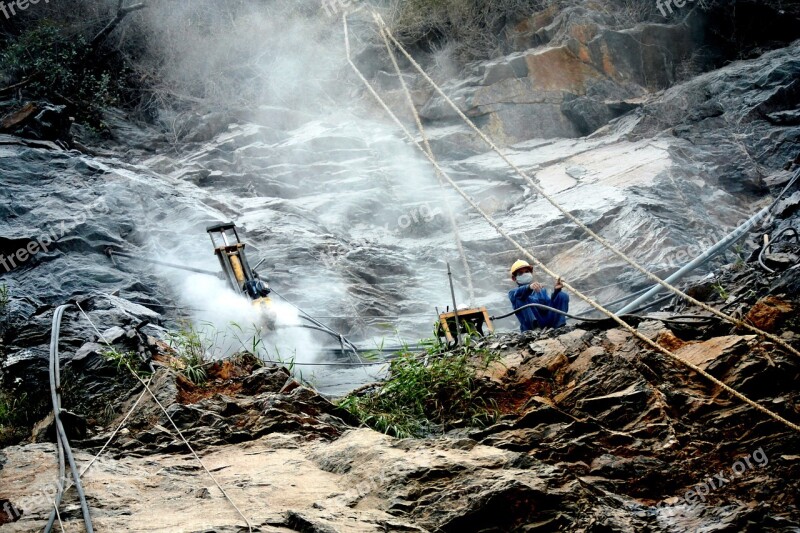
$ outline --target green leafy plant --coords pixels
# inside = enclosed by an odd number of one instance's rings
[[[419,342],[427,349],[422,353],[411,353],[407,348],[390,363],[389,378],[378,390],[365,395],[351,394],[339,402],[340,406],[348,410],[367,425],[377,430],[400,438],[421,437],[430,434],[434,428],[446,429],[466,425],[484,425],[495,420],[497,411],[494,402],[483,397],[478,371],[485,368],[496,356],[474,346],[474,341],[468,333],[464,343],[455,350],[447,352],[437,338]]]
[[[176,369],[186,378],[197,385],[202,385],[207,380],[207,373],[205,369],[209,356],[218,345],[219,337],[219,332],[214,329],[212,325],[206,324],[204,329],[199,329],[190,323],[186,322],[181,325],[178,331],[169,334],[169,345],[176,351],[178,362]]]
[[[712,288],[718,295],[723,301],[727,300],[729,296],[729,292],[727,290],[722,284],[720,280],[717,280],[712,286]]]
[[[0,392],[0,427],[16,426],[27,422],[27,393],[21,393],[17,395],[12,395],[6,392]]]
[[[136,371],[141,362],[141,358],[133,351],[123,351],[113,348],[109,348],[100,353],[106,360],[115,364],[118,371],[124,369],[131,371]]]
[[[205,383],[207,379],[207,373],[203,364],[198,364],[191,362],[186,365],[182,370],[182,374],[193,383],[197,385],[201,385]]]
[[[118,103],[118,99],[124,88],[125,73],[104,68],[98,61],[86,61],[89,45],[84,36],[68,29],[52,21],[46,20],[40,22],[7,43],[0,55],[0,70],[6,77],[20,81],[27,81],[25,88],[35,96],[51,98],[56,97],[68,103],[78,103],[78,112],[87,111],[86,118],[93,119],[100,107]]]
[[[244,351],[253,355],[259,360],[264,359],[267,352],[263,339],[263,332],[261,328],[254,324],[251,329],[246,329],[236,322],[231,322],[229,326],[234,338]]]
[[[0,355],[3,355],[3,343],[2,341],[9,327],[8,314],[7,314],[10,301],[10,295],[9,290],[6,284],[2,284],[0,287]]]
[[[736,258],[733,267],[735,271],[740,271],[744,268],[746,264],[744,256],[744,246],[740,244],[733,245],[733,251]]]

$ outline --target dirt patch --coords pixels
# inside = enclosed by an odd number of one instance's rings
[[[534,397],[542,397],[551,398],[553,386],[550,380],[535,378],[524,382],[515,384],[511,387],[505,390],[496,391],[492,396],[498,410],[501,415],[510,414],[519,414],[523,412],[530,399]]]
[[[184,405],[194,404],[218,394],[231,396],[235,396],[242,391],[244,378],[250,375],[261,363],[248,353],[232,359],[216,362],[209,366],[206,371],[207,381],[199,386],[180,374],[177,378],[176,382],[178,389],[178,402]]]
[[[205,399],[210,398],[218,394],[230,396],[236,396],[242,389],[242,383],[235,381],[226,381],[219,383],[208,383],[201,385],[197,385],[180,375],[177,380],[178,390],[178,403],[185,405],[195,404]]]
[[[671,351],[677,350],[684,346],[686,343],[673,334],[672,331],[664,330],[659,333],[656,342],[661,346]]]

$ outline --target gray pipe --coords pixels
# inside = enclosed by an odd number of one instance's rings
[[[672,284],[732,245],[748,232],[759,221],[767,217],[773,208],[800,177],[800,169],[798,169],[792,178],[771,204],[761,210],[705,252],[670,276],[664,282]],[[663,286],[657,283],[649,291],[617,312],[617,314],[624,314],[629,312],[646,301],[661,290]]]
[[[57,517],[56,509],[60,506],[63,495],[66,475],[65,468],[65,459],[63,446],[60,432],[56,430],[57,450],[58,455],[59,473],[57,485],[57,493],[54,502],[54,508],[51,512],[47,523],[44,530],[45,533],[50,533]],[[50,361],[49,361],[51,393],[54,388],[56,391],[56,403],[55,410],[60,411],[61,407],[60,386],[60,368],[58,356],[54,352],[57,346],[51,339],[50,352]],[[64,309],[59,308],[55,311],[53,322],[53,331],[50,336],[60,335],[60,324]]]
[[[760,211],[702,254],[664,280],[666,283],[673,284],[720,253],[724,251],[745,235],[754,226],[771,212],[772,204]],[[647,292],[617,312],[617,314],[625,314],[641,305],[653,296],[663,290],[662,284],[656,284]]]
[[[50,380],[51,394],[57,437],[57,446],[59,446],[59,468],[61,477],[58,483],[59,493],[57,497],[57,503],[59,503],[63,494],[63,484],[66,476],[62,472],[65,468],[63,463],[64,455],[69,463],[74,480],[74,485],[78,494],[87,533],[94,533],[91,517],[83,488],[80,479],[80,475],[60,417],[61,406],[60,389],[60,367],[58,346],[60,335],[60,327],[64,312],[70,305],[62,305],[57,308],[54,314],[51,337],[50,356]],[[49,533],[52,527],[56,512],[54,508],[44,532]]]

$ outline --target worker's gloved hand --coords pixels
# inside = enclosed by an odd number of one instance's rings
[[[529,287],[535,292],[538,292],[542,290],[544,288],[543,287],[540,283],[536,282],[532,282]]]

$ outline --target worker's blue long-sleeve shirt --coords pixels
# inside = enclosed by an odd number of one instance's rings
[[[569,296],[559,289],[554,291],[552,299],[545,288],[534,292],[528,284],[509,291],[508,295],[514,309],[518,309],[532,303],[540,304],[567,312],[569,307]],[[524,332],[540,327],[551,327],[556,328],[565,325],[566,317],[548,310],[533,307],[519,311],[516,315],[520,322],[520,330]]]

